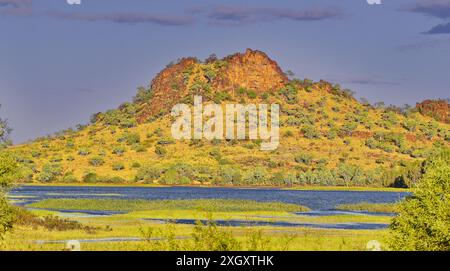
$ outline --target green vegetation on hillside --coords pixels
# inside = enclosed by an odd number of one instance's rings
[[[226,89],[220,83],[230,58],[220,60],[209,59],[205,62],[195,61],[183,67],[183,61],[169,66],[175,71],[168,80],[172,82],[173,100],[161,101],[154,95],[154,91],[162,86],[141,87],[133,101],[122,105],[118,108],[93,116],[89,125],[81,125],[29,143],[12,147],[7,150],[14,154],[25,170],[22,182],[40,183],[122,183],[133,184],[267,186],[342,186],[381,187],[412,187],[422,175],[422,163],[435,147],[448,146],[450,138],[450,125],[420,114],[415,108],[386,106],[380,103],[373,106],[366,102],[358,102],[351,91],[324,81],[314,82],[308,79],[292,79],[279,89],[256,91],[243,86],[225,85]],[[170,129],[173,118],[169,115],[170,109],[164,108],[151,114],[147,112],[152,104],[162,106],[176,102],[192,103],[193,95],[203,95],[203,101],[221,103],[278,103],[281,108],[280,147],[273,151],[266,152],[258,150],[262,140],[192,140],[176,141],[172,139]],[[144,120],[137,117],[147,116]]]

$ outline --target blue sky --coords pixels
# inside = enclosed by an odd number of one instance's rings
[[[82,0],[82,5],[68,5],[65,0],[0,0],[0,116],[7,118],[14,129],[11,139],[18,143],[86,122],[93,113],[116,107],[121,103],[130,100],[138,86],[145,85],[168,63],[182,56],[195,56],[202,59],[215,52],[220,57],[250,48],[264,51],[280,65],[283,70],[292,70],[298,78],[325,79],[354,90],[358,97],[365,97],[372,102],[383,101],[387,104],[413,104],[427,98],[448,98],[450,85],[450,0],[384,0],[381,5],[368,5],[366,0],[284,0],[274,1],[260,0],[244,1],[178,0]]]

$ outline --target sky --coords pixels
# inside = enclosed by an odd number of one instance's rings
[[[169,63],[181,57],[194,56],[203,59],[213,53],[221,57],[251,48],[265,51],[285,71],[292,70],[297,78],[324,79],[355,91],[357,97],[365,97],[372,103],[380,101],[395,105],[414,104],[425,99],[450,98],[450,0],[381,0],[381,4],[369,5],[367,0],[280,0],[276,1],[258,0],[245,1],[178,0],[82,0],[80,5],[69,5],[66,0],[0,0],[0,118],[7,118],[13,130],[11,137],[16,144],[87,122],[92,114],[110,109],[132,99],[138,86],[147,86],[155,75]]]

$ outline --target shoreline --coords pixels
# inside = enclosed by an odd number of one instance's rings
[[[47,187],[121,187],[140,188],[138,187],[147,188],[169,188],[173,187],[202,188],[221,188],[244,189],[254,189],[269,190],[273,189],[286,190],[311,191],[356,191],[379,192],[412,192],[413,189],[404,188],[370,187],[362,187],[352,186],[348,187],[340,186],[307,186],[289,187],[267,186],[232,186],[196,185],[170,185],[148,184],[116,184],[94,183],[25,183],[21,184],[16,184],[16,186],[24,186]]]

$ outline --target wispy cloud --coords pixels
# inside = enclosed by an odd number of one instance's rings
[[[406,11],[419,13],[443,19],[449,19],[450,17],[450,0],[419,0],[412,4],[407,5],[402,8],[402,10]]]
[[[437,18],[441,19],[446,20],[450,19],[450,0],[419,0],[414,3],[405,6],[400,10],[411,12],[418,13]],[[443,23],[435,26],[429,30],[423,33],[426,34],[450,34],[450,22],[446,22],[448,23]]]
[[[193,24],[198,19],[206,19],[209,23],[228,24],[241,24],[262,22],[280,20],[305,21],[316,21],[340,17],[344,15],[342,11],[335,7],[329,7],[302,9],[286,9],[270,7],[219,6],[209,7],[192,8],[179,15],[165,15],[142,12],[105,12],[101,13],[75,12],[70,12],[59,10],[43,11],[37,12],[32,9],[33,0],[0,0],[0,15],[28,15],[41,16],[55,19],[88,22],[108,22],[126,24],[153,24],[169,26],[179,26]]]
[[[144,13],[136,13],[128,12],[116,13],[94,14],[88,14],[76,12],[47,11],[45,14],[46,16],[57,19],[70,20],[82,21],[87,22],[102,22],[100,21],[117,23],[134,24],[150,23],[154,24],[172,26],[188,25],[194,22],[193,18],[189,16],[172,16],[156,15]]]
[[[27,6],[31,4],[32,2],[32,0],[0,0],[0,7],[7,7],[7,6],[11,7],[15,7],[15,8],[23,6]]]
[[[27,15],[32,14],[32,0],[0,0],[0,15]]]
[[[374,79],[362,78],[359,78],[355,79],[351,79],[343,82],[346,83],[350,84],[367,85],[397,85],[401,84],[399,82],[387,81]]]
[[[361,85],[399,85],[402,83],[395,81],[383,80],[381,79],[368,77],[366,76],[350,76],[350,77],[346,75],[331,75],[326,77],[327,80],[333,82],[338,82],[346,84]]]
[[[213,23],[223,23],[240,24],[262,22],[287,19],[285,20],[302,21],[315,21],[329,19],[343,16],[343,12],[336,8],[320,8],[299,10],[293,9],[286,9],[267,7],[254,7],[232,6],[214,6],[216,7],[201,9],[196,9],[192,11],[195,13],[205,13],[207,18]]]
[[[444,45],[450,45],[450,38],[446,39],[439,39],[423,42],[412,43],[408,44],[404,44],[398,47],[397,49],[402,52],[407,51],[419,50],[429,48],[435,48]]]
[[[429,30],[430,31],[424,32],[427,34],[450,34],[450,22],[446,23],[440,24],[436,26]]]
[[[194,22],[194,19],[189,15],[162,15],[158,14],[130,12],[110,13],[100,13],[94,14],[75,12],[67,12],[58,10],[38,12],[33,10],[33,0],[0,0],[0,15],[21,16],[40,16],[63,20],[69,20],[89,22],[109,22],[127,24],[153,24],[169,26],[177,26],[190,24]]]

